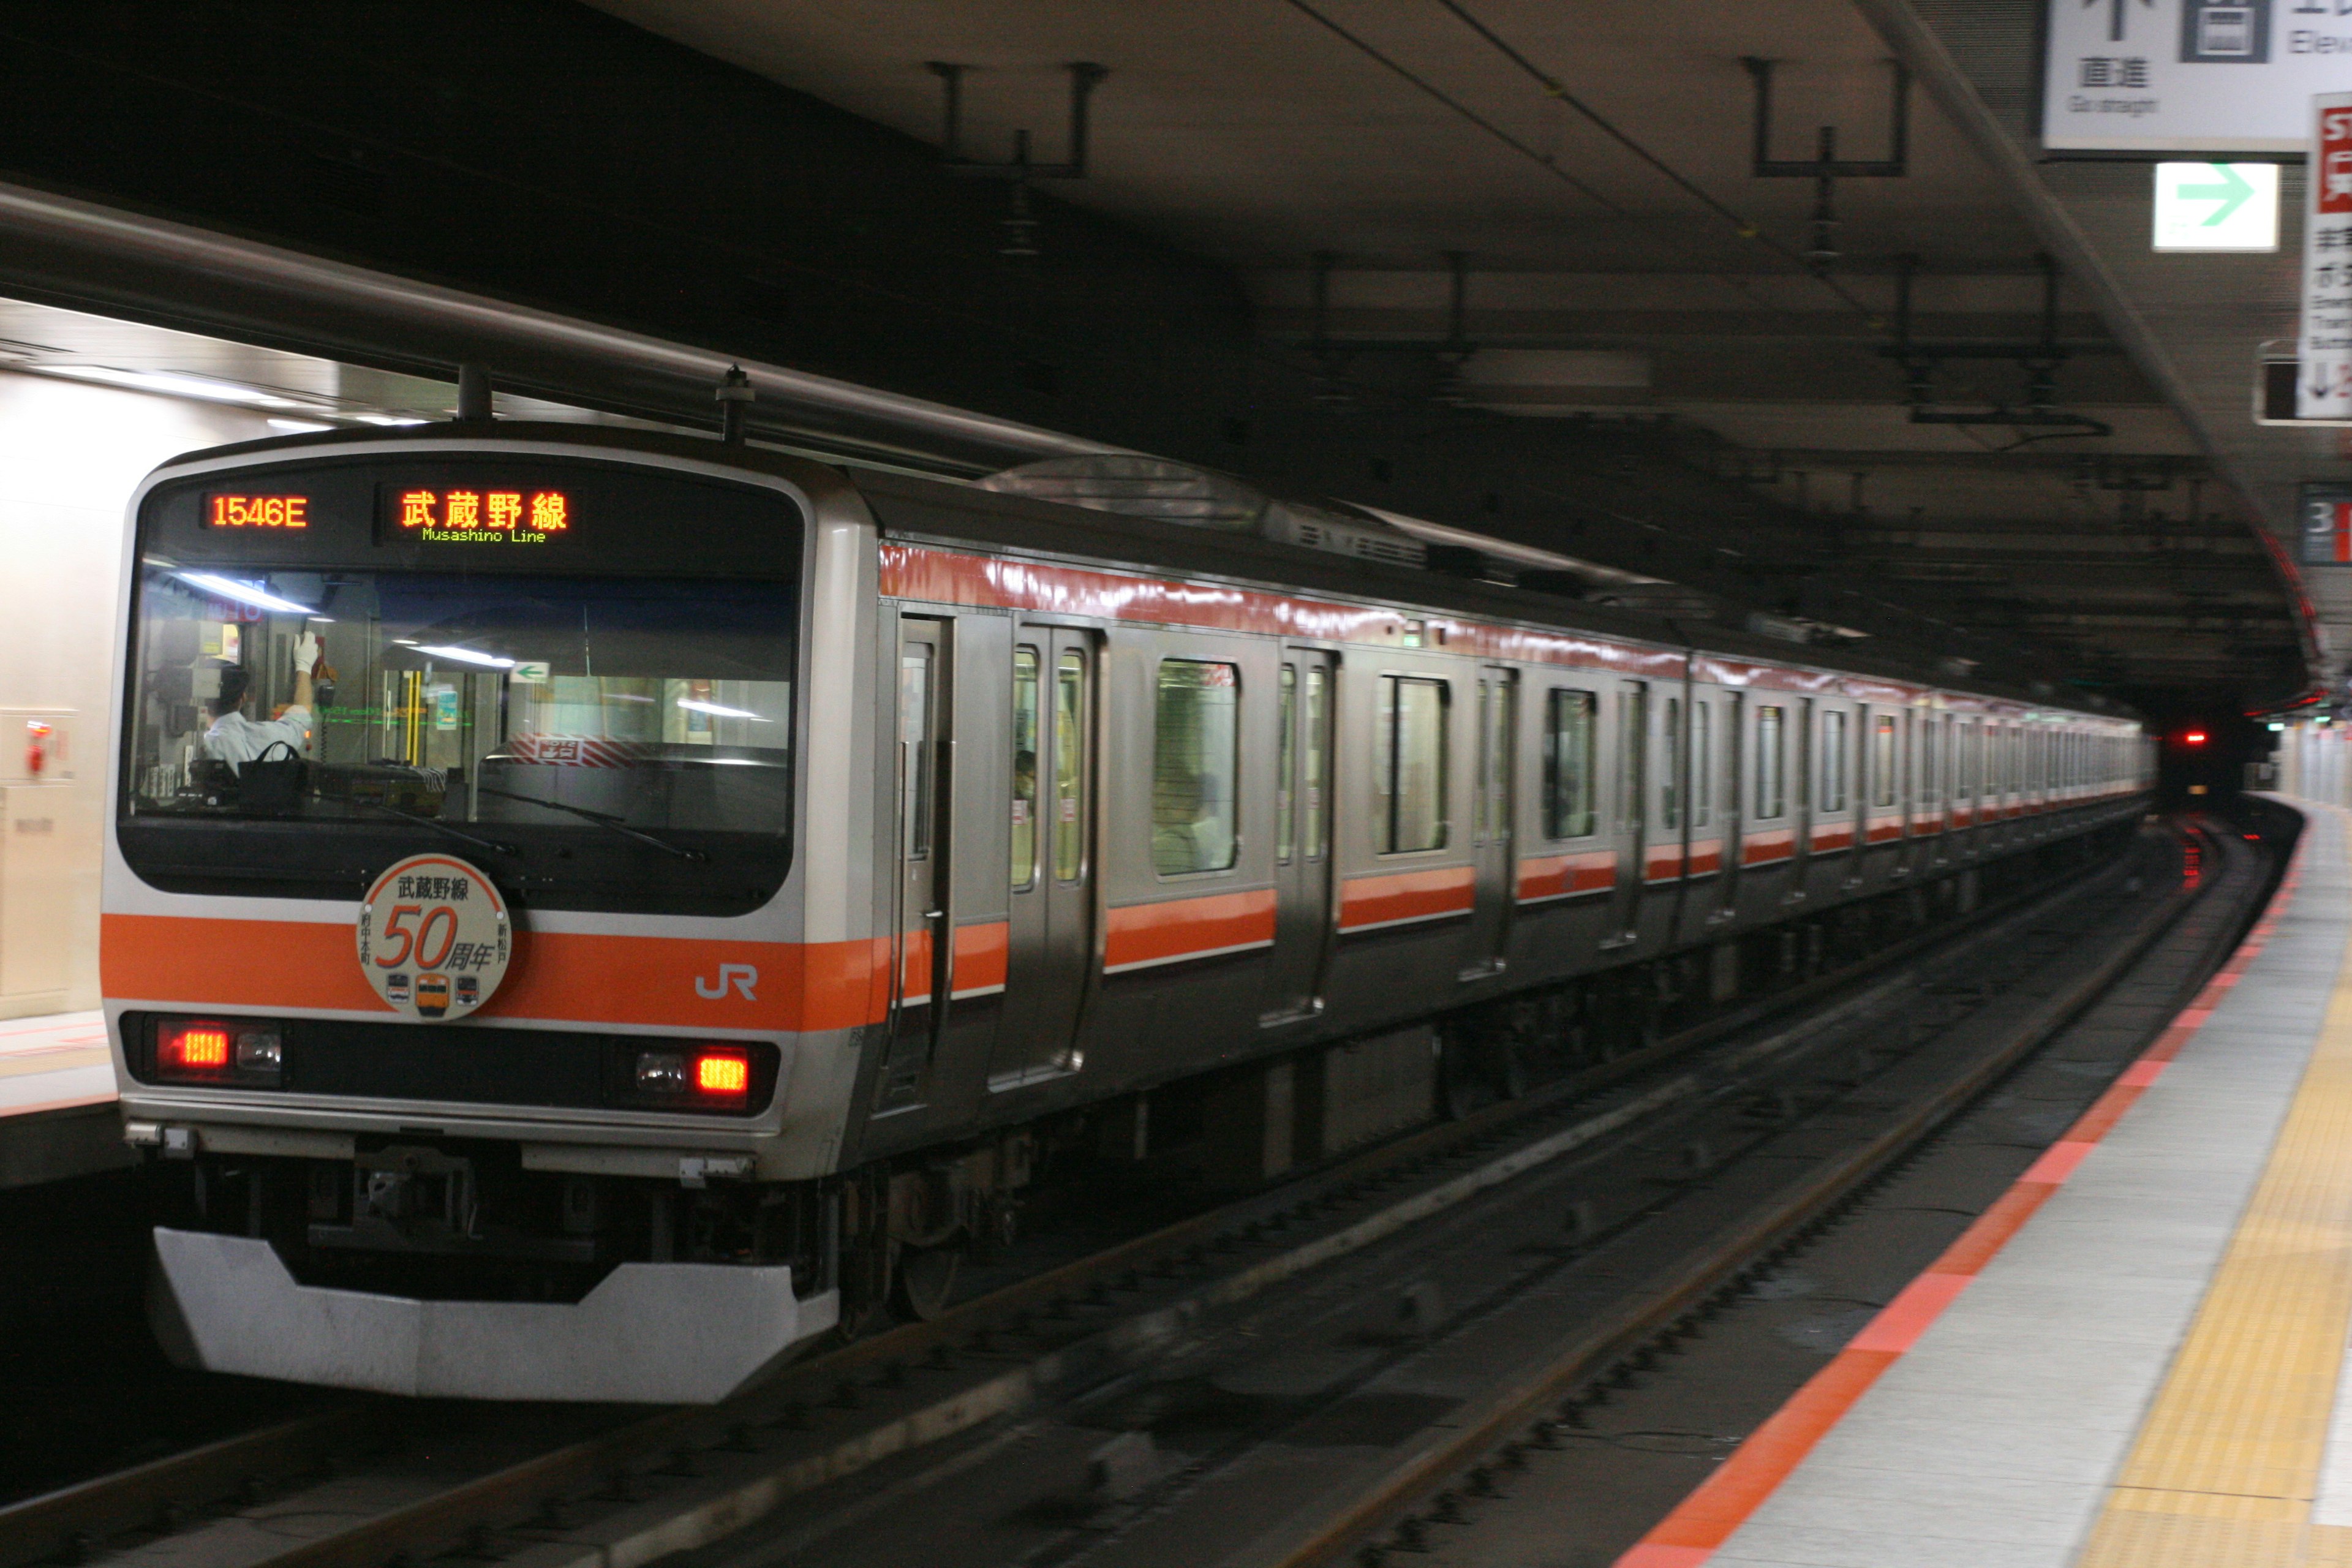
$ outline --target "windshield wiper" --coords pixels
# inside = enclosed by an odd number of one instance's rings
[[[474,786],[477,792],[576,816],[614,832],[655,847],[673,857],[691,862],[702,862],[709,858],[705,852],[675,845],[656,837],[628,826],[616,816],[565,803],[501,790],[477,783]]]
[[[433,829],[463,842],[503,855],[519,858],[521,852],[517,846],[484,838],[466,832],[438,819],[410,813],[380,802],[360,798],[327,796],[314,790],[310,792],[312,798],[362,807],[384,813],[394,817]]]

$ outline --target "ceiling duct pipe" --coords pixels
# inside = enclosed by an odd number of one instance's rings
[[[737,356],[20,186],[0,184],[0,294],[410,374],[446,378],[450,364],[495,362],[509,390],[639,418],[690,426],[707,423],[712,386]],[[987,473],[1026,459],[1121,451],[1112,446],[774,364],[740,361],[763,416],[758,435],[899,457],[945,471]]]

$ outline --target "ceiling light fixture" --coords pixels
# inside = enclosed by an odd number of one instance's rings
[[[103,365],[47,364],[34,367],[46,373],[163,395],[262,407],[294,408],[300,405],[291,400],[252,388],[173,372],[124,370]]]

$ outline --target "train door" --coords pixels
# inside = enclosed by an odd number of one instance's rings
[[[1096,651],[1089,633],[1066,628],[1024,626],[1014,634],[1013,683],[1013,816],[1008,966],[1004,1010],[991,1066],[990,1088],[1002,1090],[1077,1068],[1076,1035],[1095,962]]]
[[[1742,830],[1746,811],[1744,752],[1746,734],[1745,693],[1733,691],[1727,694],[1724,704],[1725,721],[1721,749],[1722,786],[1719,796],[1722,841],[1722,870],[1718,883],[1719,910],[1727,916],[1735,911],[1744,855]]]
[[[897,879],[891,931],[890,1037],[879,1089],[883,1109],[919,1100],[950,1008],[947,973],[951,951],[950,868],[952,721],[952,622],[907,615],[899,622],[895,743]]]
[[[1816,700],[1806,696],[1797,700],[1795,748],[1796,753],[1791,773],[1793,797],[1790,809],[1794,824],[1794,871],[1785,903],[1803,901],[1812,847],[1816,769]]]
[[[1648,683],[1624,680],[1618,689],[1615,742],[1616,779],[1612,820],[1616,878],[1612,898],[1609,934],[1603,938],[1604,946],[1620,946],[1635,940],[1645,865],[1644,819],[1649,777],[1648,754],[1649,721]]]
[[[1516,893],[1514,847],[1517,709],[1516,671],[1502,666],[1483,668],[1477,682],[1477,739],[1473,850],[1475,872],[1474,914],[1463,979],[1499,973],[1504,967]]]
[[[1272,1023],[1311,1015],[1320,1009],[1322,981],[1332,936],[1330,826],[1336,668],[1331,654],[1303,648],[1286,649],[1278,675],[1278,725],[1276,842],[1276,937],[1265,1022]]]

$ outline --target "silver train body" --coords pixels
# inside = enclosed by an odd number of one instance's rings
[[[715,1400],[887,1302],[935,1309],[957,1255],[1007,1237],[1044,1162],[1094,1159],[1245,1184],[1431,1115],[1440,1104],[1640,1048],[1682,1011],[1748,998],[2055,866],[2143,811],[2153,759],[2136,722],[1706,628],[1696,642],[1565,600],[919,479],[834,468],[719,443],[520,425],[299,437],[191,455],[155,472],[133,501],[104,904],[104,984],[129,1139],[191,1169],[187,1212],[158,1232],[158,1330],[183,1360],[217,1369],[395,1392],[527,1398]],[[391,1002],[354,953],[360,900],[388,866],[425,852],[464,863],[504,895],[513,951],[495,991],[462,1018]],[[225,770],[205,758],[224,684],[248,688],[250,721],[287,723],[304,632],[320,638],[301,768]],[[560,527],[531,531],[521,512],[561,497]]]

